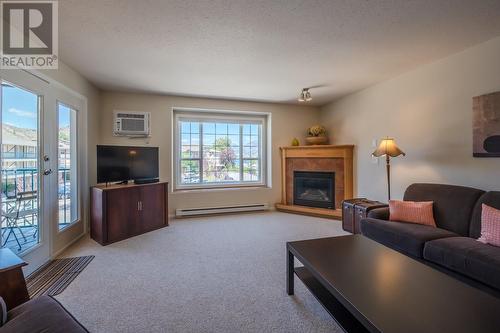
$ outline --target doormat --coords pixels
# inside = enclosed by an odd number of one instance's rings
[[[32,299],[44,295],[54,296],[60,294],[85,268],[94,258],[96,256],[87,256],[56,259],[52,260],[45,264],[29,275],[26,279],[28,293]]]

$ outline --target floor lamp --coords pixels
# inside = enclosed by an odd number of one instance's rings
[[[401,155],[405,156],[405,154],[396,144],[394,139],[388,137],[383,139],[382,139],[379,146],[372,154],[375,157],[380,157],[385,155],[386,157],[387,180],[388,192],[388,199],[391,200],[390,185],[390,157],[396,157]]]

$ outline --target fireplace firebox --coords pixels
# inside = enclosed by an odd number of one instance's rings
[[[293,199],[294,205],[298,205],[312,207],[335,209],[335,173],[333,172],[294,171],[294,194]]]

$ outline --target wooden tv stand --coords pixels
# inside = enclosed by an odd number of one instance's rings
[[[105,245],[122,240],[157,229],[168,226],[168,182],[157,182],[159,183],[143,184],[139,185],[135,184],[123,185],[95,186],[91,188],[91,238],[103,245]]]

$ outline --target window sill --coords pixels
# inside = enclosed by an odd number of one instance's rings
[[[80,222],[81,222],[81,219],[79,218],[66,225],[61,229],[58,228],[58,234],[59,234],[71,229]],[[59,225],[58,226],[59,228]]]
[[[266,185],[250,185],[246,186],[239,186],[217,187],[202,187],[188,188],[174,189],[171,194],[194,193],[214,192],[227,191],[232,191],[251,190],[255,190],[270,189],[273,187]]]

